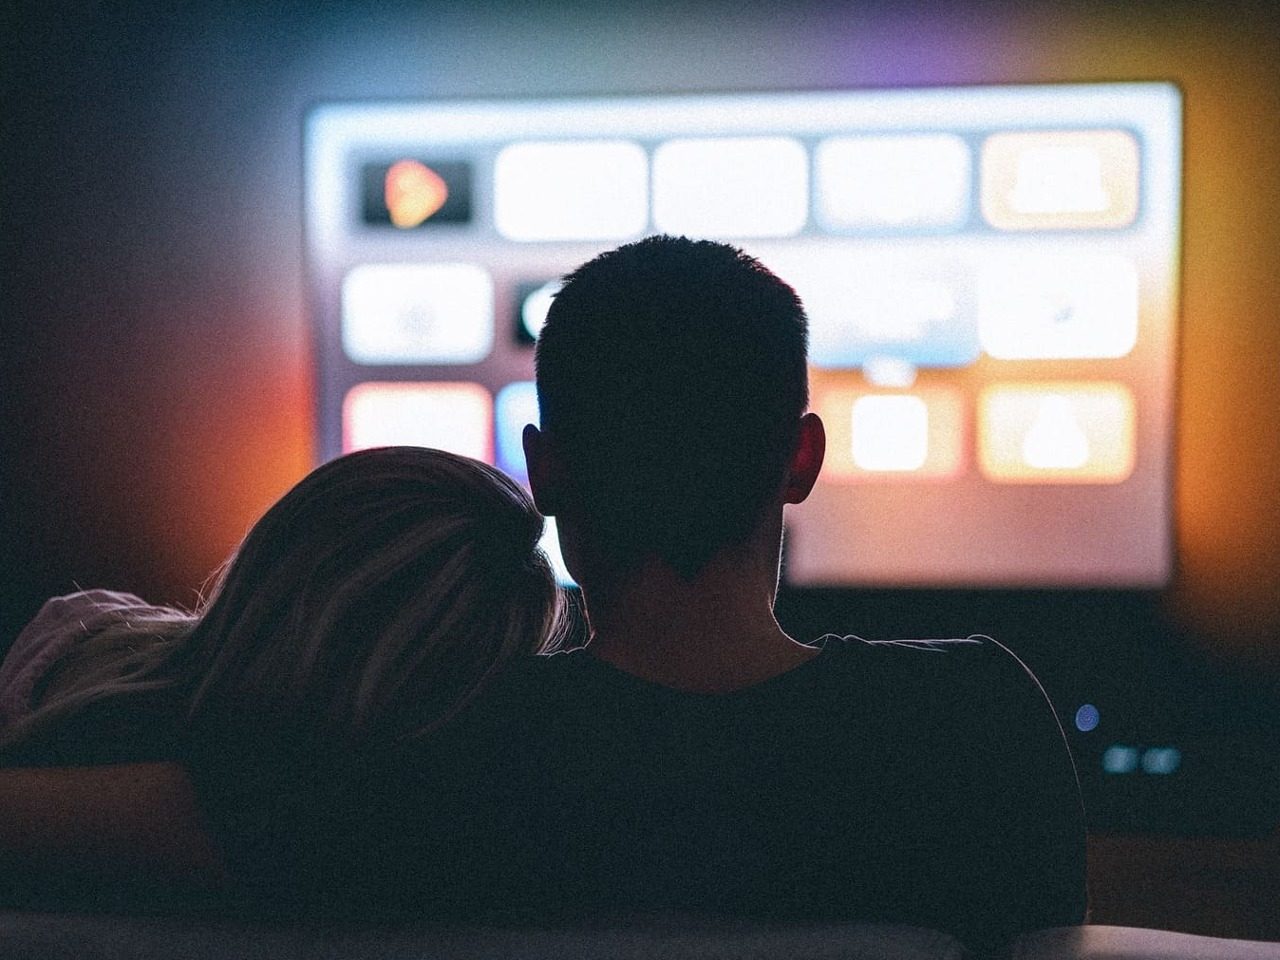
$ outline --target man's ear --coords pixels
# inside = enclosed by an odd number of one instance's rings
[[[824,425],[816,413],[809,412],[802,416],[799,425],[797,444],[789,465],[787,479],[783,492],[783,503],[800,503],[808,497],[818,477],[824,460],[826,441]]]
[[[537,508],[544,516],[553,516],[558,512],[562,485],[562,467],[553,444],[534,424],[524,426],[522,437],[530,488]]]

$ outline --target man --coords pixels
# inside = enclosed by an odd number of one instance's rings
[[[660,910],[730,912],[760,917],[872,919],[938,927],[985,949],[1025,929],[1083,922],[1085,912],[1084,831],[1075,771],[1056,716],[1034,677],[1010,652],[988,640],[879,644],[833,638],[805,645],[786,635],[773,615],[785,507],[806,499],[823,464],[824,427],[807,407],[806,319],[794,291],[755,260],[723,244],[659,236],[607,252],[569,274],[555,299],[536,348],[540,427],[527,426],[524,441],[534,499],[557,522],[567,567],[581,586],[591,638],[585,649],[548,659],[530,685],[528,714],[541,719],[502,763],[529,804],[531,849],[556,863],[541,882],[540,901],[551,911],[591,914]]]

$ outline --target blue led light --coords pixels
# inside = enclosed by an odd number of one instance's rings
[[[1100,721],[1100,712],[1094,704],[1086,703],[1079,707],[1075,714],[1075,725],[1080,732],[1090,732],[1098,726]]]
[[[1139,750],[1134,747],[1117,744],[1107,748],[1102,757],[1102,766],[1104,771],[1109,774],[1126,774],[1134,772],[1138,768],[1139,756]]]
[[[1175,773],[1181,764],[1182,755],[1178,749],[1173,747],[1148,748],[1142,755],[1141,764],[1144,773],[1158,775],[1169,775]]]

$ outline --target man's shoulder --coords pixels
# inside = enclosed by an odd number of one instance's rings
[[[830,633],[820,637],[810,644],[821,648],[825,655],[834,659],[858,656],[882,663],[900,663],[918,666],[934,662],[945,663],[951,668],[1013,657],[1012,652],[1005,646],[989,636],[976,634],[962,638],[869,640],[855,635]]]
[[[810,708],[816,716],[857,720],[865,732],[880,730],[895,737],[919,736],[953,741],[960,730],[966,742],[975,746],[995,740],[1023,739],[1038,749],[1062,738],[1055,711],[1036,676],[1011,649],[990,637],[977,635],[959,639],[870,641],[855,637],[828,636],[821,639],[822,655],[810,662],[814,672]],[[840,706],[843,700],[857,700],[852,705]]]
[[[791,687],[800,688],[811,685],[900,681],[926,684],[944,682],[956,683],[1013,682],[1020,685],[1031,679],[1031,672],[1009,648],[985,634],[951,639],[867,640],[856,635],[826,634],[806,645],[818,648],[819,654],[791,670],[744,691],[785,693]],[[585,688],[617,693],[631,687],[644,690],[655,686],[603,663],[583,647],[553,654],[521,658],[510,666],[500,684],[506,696],[521,699],[528,697],[543,701],[555,696],[573,696],[576,700]]]
[[[1038,717],[1052,725],[1053,711],[1035,676],[1012,651],[990,637],[974,636],[960,639],[871,641],[852,636],[825,635],[813,643],[821,653],[790,671],[729,695],[686,694],[632,677],[600,661],[585,649],[518,660],[512,664],[485,697],[476,719],[501,739],[539,739],[559,729],[581,740],[592,727],[600,734],[616,725],[671,726],[734,717],[742,724],[773,724],[777,718],[791,717],[809,732],[864,729],[900,724],[937,731],[960,725],[975,733],[985,727],[1021,726],[1024,718]]]
[[[823,652],[811,662],[816,673],[833,682],[855,681],[864,686],[882,687],[925,688],[936,686],[967,688],[975,686],[1012,686],[1022,688],[1036,684],[1030,670],[1007,646],[986,635],[972,635],[964,638],[930,639],[868,640],[856,636],[828,634],[813,642]]]

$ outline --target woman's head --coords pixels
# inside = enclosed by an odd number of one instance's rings
[[[509,657],[536,650],[550,632],[559,608],[559,596],[548,560],[537,546],[544,524],[525,491],[499,471],[466,457],[417,447],[392,447],[352,453],[318,468],[275,504],[252,529],[216,584],[206,609],[181,653],[181,672],[195,684],[190,714],[197,721],[230,715],[253,716],[347,744],[402,740],[428,733],[467,704]]]

